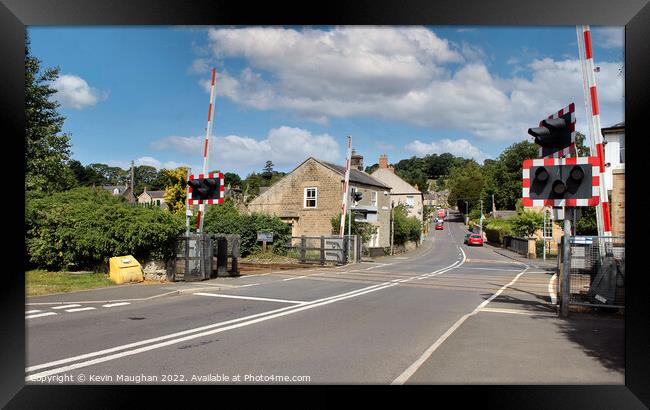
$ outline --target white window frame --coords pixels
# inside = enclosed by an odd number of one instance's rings
[[[407,196],[405,202],[405,204],[409,207],[414,207],[415,203],[414,198],[414,196]]]
[[[304,190],[303,208],[307,208],[312,209],[317,208],[318,196],[318,188],[316,187],[305,187]],[[314,197],[312,198],[308,198],[307,194],[308,190],[314,190]],[[307,206],[307,200],[309,199],[310,200],[314,199],[314,206]]]
[[[376,207],[377,207],[377,192],[375,191],[371,191],[371,206]]]

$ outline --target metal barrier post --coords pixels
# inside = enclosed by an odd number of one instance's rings
[[[217,276],[224,276],[227,272],[227,241],[226,237],[221,236],[217,238]]]
[[[232,239],[232,252],[231,265],[230,276],[239,276],[238,260],[240,255],[240,237],[236,234]]]
[[[325,265],[325,240],[324,236],[321,236],[320,239],[320,263],[321,265]]]
[[[302,235],[301,238],[300,257],[300,261],[301,263],[305,263],[306,261],[306,239],[305,235]]]
[[[568,317],[569,311],[570,285],[570,242],[571,223],[570,216],[571,208],[567,207],[564,222],[563,251],[563,259],[561,295],[560,317]]]

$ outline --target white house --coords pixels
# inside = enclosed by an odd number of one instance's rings
[[[379,167],[370,175],[374,178],[391,187],[390,195],[391,199],[391,204],[395,205],[402,204],[406,204],[408,211],[408,216],[413,216],[417,218],[422,222],[423,220],[423,195],[417,186],[414,187],[395,174],[394,168],[388,165],[387,156],[384,154],[379,157]]]
[[[625,123],[622,122],[609,127],[601,129],[603,140],[607,143],[604,145],[606,177],[605,181],[608,192],[613,189],[613,174],[614,170],[624,170],[625,164]]]

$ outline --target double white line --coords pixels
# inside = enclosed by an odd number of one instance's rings
[[[51,375],[86,367],[96,364],[133,355],[202,337],[254,324],[326,305],[392,287],[422,277],[428,277],[438,275],[458,267],[465,261],[463,260],[430,273],[409,278],[389,281],[333,296],[302,303],[296,306],[289,306],[244,317],[187,330],[124,345],[28,367],[26,369],[26,373],[30,373],[24,380],[31,381]],[[32,372],[44,369],[50,369],[36,373]]]

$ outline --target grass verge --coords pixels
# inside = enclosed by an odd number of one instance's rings
[[[61,293],[116,285],[102,273],[84,272],[50,272],[42,270],[32,270],[25,272],[26,296],[35,296],[56,293]]]

